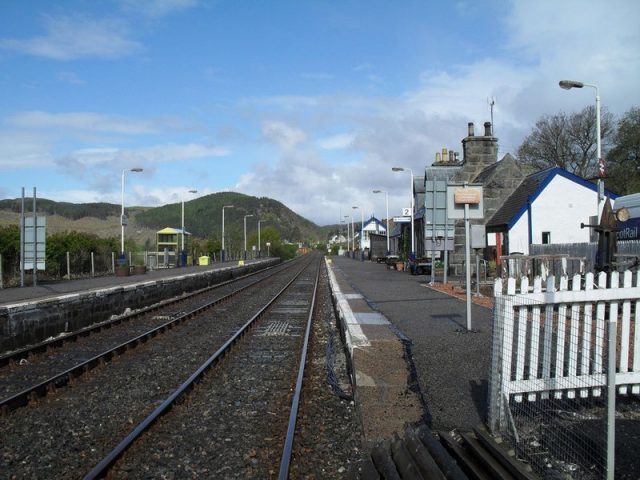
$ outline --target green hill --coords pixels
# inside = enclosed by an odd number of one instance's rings
[[[261,229],[272,228],[278,231],[282,241],[318,243],[326,240],[329,227],[320,227],[292,211],[280,202],[266,197],[255,197],[233,192],[220,192],[185,202],[185,228],[196,237],[203,239],[220,239],[222,227],[222,206],[231,204],[235,207],[225,209],[225,237],[238,245],[242,241],[244,233],[244,215],[254,215],[247,219],[247,235],[255,234],[258,228],[256,223],[261,220]],[[65,202],[58,202],[38,198],[37,203],[37,214],[49,216],[48,227],[49,234],[60,231],[81,231],[87,233],[93,233],[101,237],[119,237],[119,219],[121,208],[119,204],[101,203],[76,204]],[[181,202],[157,207],[127,207],[126,212],[129,217],[129,225],[126,232],[127,238],[133,238],[138,244],[147,241],[155,242],[155,231],[168,227],[181,228]],[[0,225],[17,224],[21,207],[20,199],[0,200]],[[28,216],[31,212],[32,202],[31,198],[25,198],[25,210]]]

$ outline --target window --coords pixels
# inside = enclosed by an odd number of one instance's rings
[[[550,232],[542,232],[542,244],[550,244],[551,242],[551,238],[550,240],[551,234]]]

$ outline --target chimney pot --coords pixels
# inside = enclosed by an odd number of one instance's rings
[[[491,122],[485,122],[484,124],[485,132],[485,136],[492,136],[492,127]]]
[[[468,125],[468,135],[469,137],[474,136],[474,126],[473,122],[469,122]]]
[[[435,163],[440,163],[441,159],[440,152],[436,152],[435,157]]]
[[[450,163],[454,163],[456,159],[455,158],[454,152],[453,150],[449,150],[449,161]]]

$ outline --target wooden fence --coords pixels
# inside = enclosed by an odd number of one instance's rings
[[[548,276],[544,289],[541,277],[536,277],[531,287],[526,277],[521,278],[519,290],[514,278],[496,280],[494,288],[495,299],[492,356],[492,368],[489,381],[489,424],[493,432],[505,427],[509,402],[533,402],[550,398],[561,399],[585,398],[589,396],[600,396],[606,384],[607,349],[606,334],[606,321],[617,322],[618,347],[616,382],[620,394],[640,394],[640,273],[626,272],[622,273],[598,274],[596,283],[593,274],[576,275],[571,278]]]

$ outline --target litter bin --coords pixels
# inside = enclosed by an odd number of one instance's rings
[[[206,266],[210,264],[210,257],[208,256],[200,256],[198,259],[198,265],[201,266]]]

